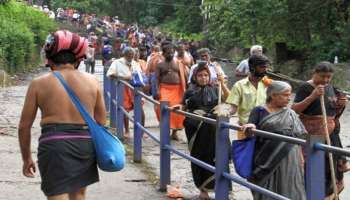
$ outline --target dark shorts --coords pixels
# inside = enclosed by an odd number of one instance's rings
[[[41,177],[42,180],[41,187],[46,196],[53,196],[62,194],[75,192],[82,188],[99,181],[95,152],[93,144],[87,127],[83,125],[65,124],[50,124],[42,126],[42,134],[39,140],[38,155],[38,164]]]

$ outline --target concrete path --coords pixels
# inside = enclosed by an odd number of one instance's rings
[[[22,176],[21,172],[22,164],[18,145],[17,130],[17,126],[24,99],[25,93],[30,79],[39,74],[32,74],[22,81],[16,86],[0,89],[0,156],[3,160],[0,163],[0,200],[44,200],[45,197],[40,190],[40,178],[38,174],[35,179],[29,179]],[[155,185],[159,179],[159,145],[149,138],[143,140],[143,164],[136,164],[131,161],[132,157],[128,155],[128,162],[126,167],[123,171],[115,173],[110,173],[100,172],[100,182],[88,188],[88,200],[113,199],[133,199],[137,200],[146,199],[168,199],[165,193],[158,192],[158,185]],[[197,199],[198,190],[193,183],[190,166],[190,162],[176,155],[172,154],[171,159],[171,184],[180,186],[185,196],[185,199]],[[151,129],[159,139],[159,133],[158,122],[154,113],[152,104],[145,102],[144,108],[146,115],[146,127]],[[346,122],[350,121],[350,111],[348,107],[342,119],[342,140],[345,146],[350,145],[350,124]],[[230,199],[243,200],[251,200],[252,198],[249,190],[236,184],[233,184],[233,190]],[[33,157],[36,158],[37,139],[40,133],[39,120],[40,118],[39,113],[33,128],[32,148]],[[180,141],[172,142],[175,147],[183,152],[188,153],[185,135],[182,131],[180,134]],[[345,179],[347,186],[341,195],[341,199],[350,199],[350,179],[348,173]],[[100,61],[97,61],[95,76],[102,82],[102,66]],[[80,70],[84,71],[84,65],[81,65]],[[132,149],[132,145],[127,145],[128,149]],[[235,173],[231,165],[231,173]],[[238,120],[233,117],[232,122]],[[210,193],[211,197],[215,197],[213,193]],[[234,140],[234,134],[230,135]]]
[[[193,182],[189,161],[174,154],[171,154],[171,185],[179,185],[185,196],[185,199],[197,199],[199,191],[195,186]],[[148,138],[149,139],[143,139],[143,160],[156,176],[159,176],[159,145],[155,143],[152,139]],[[151,129],[159,139],[159,124],[154,112],[153,105],[145,100],[144,108],[146,115],[146,119],[145,126]],[[350,123],[347,122],[350,120],[350,107],[348,106],[341,119],[342,128],[341,137],[344,147],[350,150]],[[251,200],[253,199],[251,195],[250,190],[233,182],[232,192],[229,199],[244,200]],[[183,152],[189,154],[187,147],[187,140],[184,132],[179,133],[180,141],[172,141],[172,145]],[[346,187],[339,197],[342,199],[350,199],[350,177],[348,172],[344,178]],[[96,69],[97,73],[96,74],[97,78],[102,82],[102,66],[97,62]],[[223,65],[226,73],[232,75],[231,71],[232,67]],[[231,174],[236,174],[231,162],[230,167]],[[237,117],[232,117],[231,122],[236,124],[237,120]],[[235,139],[234,131],[231,131],[230,138]],[[209,194],[213,198],[215,197],[214,192]],[[80,69],[83,70],[84,66],[82,65]],[[129,124],[132,128],[132,123]]]
[[[22,164],[19,147],[17,133],[17,127],[27,88],[29,81],[32,77],[37,76],[37,74],[31,74],[26,80],[22,80],[20,85],[4,88],[0,88],[0,155],[1,159],[0,166],[0,200],[42,200],[46,199],[40,189],[40,177],[38,171],[35,178],[27,178],[22,175]],[[92,185],[88,188],[87,197],[88,200],[109,200],[116,199],[114,200],[133,199],[131,200],[167,199],[164,193],[158,192],[157,188],[150,181],[148,174],[144,173],[143,167],[131,162],[132,158],[128,156],[125,169],[120,172],[108,173],[100,171],[100,182]],[[34,160],[36,160],[38,142],[37,141],[40,134],[40,128],[39,124],[40,118],[40,111],[32,129],[32,151]]]

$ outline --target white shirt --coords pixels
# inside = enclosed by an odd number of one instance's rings
[[[240,62],[240,63],[236,68],[236,72],[237,72],[247,75],[249,74],[249,66],[248,59],[246,59]]]
[[[49,14],[49,18],[54,19],[55,19],[55,13],[52,11],[50,11]]]
[[[216,63],[209,63],[208,67],[210,72],[210,78],[211,78],[210,82],[214,82],[217,81],[218,77],[218,74],[222,74],[225,78],[226,76],[222,68],[219,64],[215,62]],[[196,65],[192,65],[190,71],[188,79],[188,83],[190,83],[193,75],[194,70],[198,67],[198,64],[194,64]]]
[[[79,18],[79,14],[78,13],[74,13],[73,16],[74,19],[78,19]]]
[[[132,59],[131,66],[130,67],[127,63],[129,62],[123,57],[119,59],[113,61],[110,67],[107,72],[107,76],[109,77],[113,75],[118,77],[125,78],[131,78],[133,72],[142,71],[140,65]]]

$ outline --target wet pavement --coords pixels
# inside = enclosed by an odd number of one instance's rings
[[[8,200],[33,199],[46,199],[40,190],[40,178],[38,174],[35,179],[30,179],[26,178],[21,175],[21,162],[17,134],[17,126],[28,82],[32,78],[30,77],[22,81],[19,85],[0,89],[0,155],[5,162],[0,162],[0,199]],[[165,194],[158,192],[158,185],[153,185],[159,180],[159,145],[150,138],[143,139],[143,164],[136,164],[132,162],[132,158],[129,155],[127,166],[123,171],[115,173],[110,173],[100,172],[101,181],[88,188],[88,199],[148,199],[168,199]],[[190,166],[190,162],[172,153],[171,158],[171,184],[180,186],[181,190],[184,194],[186,199],[196,199],[199,192],[193,183]],[[158,123],[153,110],[153,105],[146,101],[144,107],[146,115],[146,125],[159,139],[159,132]],[[350,108],[347,109],[341,119],[342,125],[341,136],[344,146],[350,146],[350,122]],[[244,200],[248,200],[252,199],[249,189],[233,183],[233,189],[230,199]],[[37,139],[40,133],[39,121],[40,117],[39,114],[33,128],[33,132],[32,145],[33,157],[36,157]],[[179,133],[180,141],[172,141],[172,145],[182,152],[188,153],[187,147],[187,143],[184,132]],[[340,197],[343,199],[350,199],[350,178],[348,173],[345,178],[347,186]],[[102,67],[100,61],[97,62],[95,75],[102,83]],[[231,173],[235,173],[230,163]],[[234,136],[233,131],[230,135],[233,140]],[[84,70],[83,64],[79,70]],[[213,193],[210,193],[211,197],[215,197]],[[237,120],[233,117],[232,122]],[[128,145],[129,149],[133,147]]]

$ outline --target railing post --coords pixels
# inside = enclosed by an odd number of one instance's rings
[[[103,84],[104,98],[106,111],[109,112],[110,110],[110,84],[111,80],[106,76],[108,68],[104,66],[103,67]]]
[[[116,82],[115,80],[111,80],[110,89],[110,127],[116,128],[114,127],[116,127],[116,104],[114,102],[116,99],[117,94],[115,93],[117,93],[116,88]]]
[[[307,199],[310,200],[320,200],[325,198],[325,152],[320,150],[315,149],[314,146],[315,143],[324,143],[324,137],[321,135],[311,135],[309,134],[307,139],[306,154],[307,158],[306,159],[306,181],[306,185]]]
[[[229,118],[225,117],[218,117],[217,120],[216,142],[215,159],[216,172],[215,173],[215,199],[220,200],[228,200],[229,198],[229,194],[231,183],[230,185],[230,180],[229,180],[222,176],[222,173],[225,172],[229,173],[229,152],[230,148],[229,133],[229,129],[225,127],[221,126],[223,122],[229,122]]]
[[[141,162],[142,156],[142,131],[138,126],[137,124],[140,123],[141,125],[142,121],[142,98],[140,94],[137,92],[141,89],[137,87],[135,87],[134,90],[134,154],[133,156],[134,162]]]
[[[118,92],[117,101],[117,121],[117,134],[118,138],[123,139],[124,139],[123,128],[124,130],[124,114],[120,108],[123,107],[124,107],[124,86],[125,88],[124,84],[119,81],[117,81],[117,94]]]
[[[168,183],[169,185],[170,183],[170,150],[166,148],[166,145],[170,145],[170,112],[167,108],[168,106],[168,102],[161,101],[160,104],[161,117],[160,118],[160,190],[162,191],[166,191]]]

